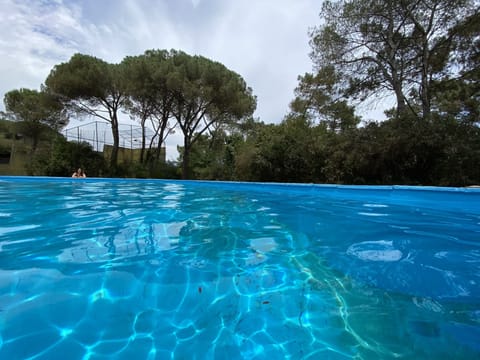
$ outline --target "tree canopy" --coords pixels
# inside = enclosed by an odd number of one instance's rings
[[[319,71],[332,66],[341,79],[338,84],[342,94],[351,100],[355,99],[364,100],[369,97],[391,95],[396,99],[396,115],[408,113],[423,118],[429,118],[432,110],[436,105],[432,104],[434,83],[454,70],[452,60],[455,48],[458,52],[469,52],[456,45],[464,23],[478,11],[473,0],[404,0],[400,1],[356,0],[323,1],[321,16],[325,22],[311,32],[312,58]]]
[[[183,157],[183,178],[189,178],[189,159],[191,148],[198,139],[214,124],[218,126],[227,125],[241,121],[252,115],[256,107],[256,98],[252,95],[252,91],[239,74],[227,69],[224,65],[200,56],[190,56],[182,52],[172,52],[172,60],[175,68],[174,75],[170,78],[169,85],[173,93],[173,114],[184,136]]]
[[[118,118],[119,112],[126,98],[126,94],[124,89],[122,67],[117,64],[110,64],[102,60],[92,56],[81,54],[74,54],[68,62],[57,65],[52,69],[45,82],[47,91],[61,98],[66,106],[78,113],[94,116],[104,120],[111,124],[113,139],[113,148],[110,161],[111,168],[115,168],[117,164],[118,150],[119,145]]]
[[[144,55],[126,57],[122,62],[125,72],[125,79],[126,91],[128,95],[128,100],[125,107],[132,117],[138,119],[142,128],[142,137],[141,162],[150,161],[158,161],[162,146],[166,138],[173,130],[176,124],[171,121],[173,117],[173,92],[168,85],[168,80],[173,74],[173,65],[170,59],[170,53],[165,50],[147,50]],[[146,142],[145,133],[147,122],[154,129],[154,136],[148,145],[148,150],[147,157],[145,157]],[[158,144],[154,150],[153,146],[156,139]]]
[[[32,153],[36,150],[40,136],[46,129],[51,128],[57,131],[67,124],[68,120],[67,113],[58,98],[44,91],[40,91],[22,88],[23,89],[9,91],[4,97],[4,101],[7,118],[16,121],[19,127],[19,131],[32,139]]]
[[[88,55],[76,54],[66,63],[59,64],[53,68],[45,83],[48,91],[64,100],[65,105],[78,112],[99,117],[110,122],[114,141],[111,162],[111,168],[116,166],[119,142],[118,125],[119,110],[123,109],[139,120],[143,130],[149,118],[160,141],[156,153],[158,158],[161,145],[174,126],[169,121],[173,119],[184,135],[183,166],[183,177],[188,178],[190,150],[195,141],[214,124],[227,124],[240,121],[252,114],[256,106],[256,99],[242,77],[219,63],[198,55],[192,56],[180,51],[150,50],[141,56],[127,57],[119,64],[110,64],[100,59]],[[143,131],[142,152],[142,161],[145,147],[145,136]]]

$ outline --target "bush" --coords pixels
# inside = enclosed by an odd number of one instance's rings
[[[70,176],[80,166],[89,177],[96,177],[103,176],[107,173],[106,168],[106,163],[102,154],[95,152],[90,144],[85,142],[80,143],[74,142],[69,142],[61,136],[57,136],[53,141],[51,149],[45,148],[35,152],[31,163],[27,165],[27,172],[32,175],[61,176]]]

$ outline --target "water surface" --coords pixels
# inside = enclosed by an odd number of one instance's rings
[[[480,190],[395,187],[358,187],[137,180],[0,177],[0,359],[379,359],[475,359],[480,357]]]

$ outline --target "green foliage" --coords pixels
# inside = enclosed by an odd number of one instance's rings
[[[92,146],[88,143],[67,142],[62,136],[56,136],[53,141],[50,148],[46,147],[34,157],[32,161],[28,166],[29,175],[61,176],[59,177],[70,176],[80,166],[89,177],[97,177],[104,176],[107,172],[107,168],[103,156],[93,150]]]
[[[256,100],[251,89],[247,87],[245,81],[236,73],[228,69],[223,65],[200,56],[190,56],[182,52],[172,52],[172,59],[174,66],[173,73],[168,83],[174,94],[174,116],[184,136],[183,157],[183,178],[189,178],[190,160],[190,152],[193,145],[199,138],[213,126],[219,127],[242,121],[252,114],[256,106]]]
[[[453,117],[459,122],[480,123],[480,12],[478,9],[475,13],[467,18],[449,31],[448,38],[450,39],[452,64],[450,68],[457,70],[453,73],[448,73],[433,82],[433,99],[438,108],[438,112]]]
[[[3,119],[0,119],[0,134],[3,134],[5,138],[9,138],[10,139],[13,137],[14,133],[14,127],[15,123],[12,121],[7,120]]]
[[[454,50],[464,54],[472,54],[472,43],[457,41],[476,31],[473,26],[478,9],[475,0],[421,0],[391,1],[362,0],[340,1],[324,1],[320,15],[324,21],[322,25],[314,29],[311,34],[312,56],[317,69],[334,68],[334,72],[340,76],[335,93],[352,100],[364,100],[369,97],[392,96],[397,100],[396,115],[408,114],[427,119],[435,108],[433,86],[439,78],[452,75],[458,67],[454,60],[456,58]],[[455,45],[462,43],[466,48]],[[462,26],[465,22],[472,26]]]
[[[77,113],[95,116],[110,123],[112,128],[113,146],[110,162],[112,170],[116,167],[117,163],[119,143],[118,118],[118,113],[126,98],[124,87],[124,67],[117,64],[111,64],[92,56],[80,54],[74,54],[68,62],[57,65],[52,69],[45,82],[47,91],[62,99],[65,105]]]
[[[58,98],[46,92],[27,89],[23,88],[19,90],[12,90],[5,94],[4,100],[6,111],[6,115],[16,122],[16,131],[32,139],[32,146],[31,151],[35,153],[38,143],[43,135],[51,130],[57,131],[63,127],[68,121],[64,108]]]
[[[478,123],[480,107],[478,65],[479,13],[470,0],[386,2],[356,0],[352,1],[324,1],[321,16],[325,22],[311,33],[312,56],[316,72],[300,76],[288,117],[280,125],[256,125],[254,133],[248,133],[235,152],[236,175],[238,179],[264,181],[288,181],[369,184],[408,184],[461,186],[479,183],[480,141]],[[388,120],[382,123],[370,123],[358,128],[360,120],[355,114],[352,104],[372,96],[392,95],[396,100],[396,108],[387,112]]]
[[[239,121],[252,114],[256,106],[256,99],[241,76],[227,69],[224,65],[200,56],[191,56],[181,51],[149,50],[144,55],[125,58],[120,64],[109,64],[100,59],[88,55],[76,54],[66,63],[55,65],[45,83],[49,92],[60,96],[68,106],[76,111],[99,117],[111,123],[114,142],[110,165],[112,171],[122,171],[116,169],[119,142],[118,125],[118,111],[122,108],[128,111],[132,117],[139,118],[142,127],[145,131],[146,120],[150,120],[161,145],[173,128],[168,121],[174,117],[184,136],[183,177],[188,179],[189,159],[191,148],[198,138],[213,126],[226,125]],[[146,154],[155,154],[158,161],[159,151],[146,151],[145,132],[143,130],[141,162],[145,164],[152,159],[147,159]]]
[[[296,97],[290,105],[292,111],[292,115],[304,117],[312,121],[316,121],[324,123],[330,131],[341,132],[354,128],[359,124],[360,118],[355,115],[353,107],[348,105],[347,101],[340,98],[336,98],[334,94],[338,95],[340,91],[339,86],[341,78],[335,71],[334,67],[330,66],[324,66],[314,75],[307,73],[303,76],[299,76],[299,84],[295,90]]]
[[[168,161],[164,163],[159,163],[149,168],[149,173],[150,177],[154,178],[169,179],[181,179],[181,169],[177,163]]]
[[[80,54],[74,54],[68,62],[59,64],[54,67],[48,76],[45,82],[48,90],[63,97],[66,101],[77,100],[84,100],[90,107],[101,105],[102,100],[106,100],[112,95],[111,90],[115,91],[114,86],[115,82],[113,68],[110,64],[102,60],[92,56]]]
[[[353,184],[398,184],[452,186],[466,186],[480,183],[480,167],[476,166],[480,161],[480,129],[474,124],[458,121],[451,117],[439,117],[426,121],[413,116],[393,119],[378,123],[371,123],[362,127],[340,132],[332,132],[322,123],[315,125],[301,117],[291,116],[278,125],[256,123],[253,130],[236,144],[234,155],[235,167],[233,180],[258,181],[299,182]]]
[[[236,137],[229,155],[234,159],[233,179],[252,181],[311,182],[319,179],[323,162],[322,151],[327,130],[322,126],[314,127],[302,117],[289,117],[279,125],[257,123],[253,125],[246,138]]]
[[[190,171],[195,179],[216,180],[234,180],[236,147],[243,139],[237,134],[228,134],[219,128],[217,131],[210,134],[201,136],[195,143],[192,148],[190,158]]]
[[[108,175],[113,177],[130,178],[147,178],[170,179],[181,179],[181,170],[177,163],[167,161],[167,162],[150,163],[130,162],[123,162],[116,166],[113,173],[110,168],[108,174]]]
[[[480,111],[479,52],[480,16],[470,0],[430,0],[398,2],[392,1],[354,0],[350,1],[324,1],[322,12],[325,22],[311,33],[312,55],[316,70],[300,77],[290,112],[280,124],[265,124],[251,117],[256,105],[256,98],[241,76],[219,63],[200,56],[191,56],[181,51],[149,50],[142,55],[126,57],[120,64],[111,64],[91,56],[76,54],[68,62],[55,66],[46,80],[46,88],[39,92],[27,89],[15,90],[5,96],[8,117],[17,120],[15,129],[5,129],[4,134],[25,134],[25,143],[32,139],[32,150],[38,148],[31,156],[27,171],[33,175],[69,176],[78,167],[84,168],[88,176],[148,177],[177,179],[192,177],[196,179],[359,184],[400,184],[464,186],[480,183]],[[64,105],[78,112],[100,117],[110,122],[114,139],[114,149],[118,150],[118,111],[125,110],[144,127],[149,122],[161,144],[176,126],[183,132],[184,144],[179,150],[182,164],[158,162],[158,148],[148,145],[143,134],[141,162],[117,164],[114,150],[109,165],[86,143],[69,143],[56,132],[66,121]],[[385,94],[393,95],[397,103],[395,109],[385,112],[389,120],[379,123],[361,124],[353,105],[370,97]]]
[[[427,122],[412,117],[386,121],[380,124],[372,123],[355,131],[348,136],[336,136],[330,144],[324,171],[327,182],[355,184],[399,184],[422,185],[455,186],[464,186],[480,183],[480,172],[474,164],[480,162],[480,133],[478,128],[469,124],[460,123],[454,120],[445,118]]]
[[[142,148],[140,156],[140,161],[145,164],[152,161],[158,162],[160,154],[159,148],[154,149],[153,143],[147,144],[145,133],[147,123],[148,121],[155,133],[155,137],[159,140],[159,144],[163,144],[167,137],[173,130],[174,126],[170,121],[173,116],[173,91],[168,85],[169,80],[174,74],[173,63],[170,58],[170,53],[164,50],[149,50],[143,55],[131,57],[126,57],[122,62],[122,66],[124,70],[124,88],[128,96],[125,106],[131,117],[138,119],[142,128]]]

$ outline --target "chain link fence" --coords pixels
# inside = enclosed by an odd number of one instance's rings
[[[106,158],[110,156],[113,146],[113,137],[110,123],[99,121],[95,121],[62,130],[67,141],[86,142],[90,144],[94,151],[103,153]],[[131,161],[139,161],[142,144],[142,130],[141,126],[132,124],[125,124],[119,123],[119,149],[118,154],[120,162]],[[145,127],[145,149],[157,149],[159,145],[158,138],[152,129]],[[165,162],[166,158],[165,148],[160,149],[160,161]]]
[[[64,135],[68,141],[85,142],[89,143],[96,152],[104,152],[104,145],[113,145],[113,137],[110,123],[98,121],[94,121],[74,127],[63,130]],[[142,130],[141,126],[130,124],[119,124],[119,147],[126,149],[141,149],[142,145]],[[156,139],[154,131],[146,127],[145,130],[145,145],[147,149],[151,146],[151,148],[158,148],[158,136]]]

